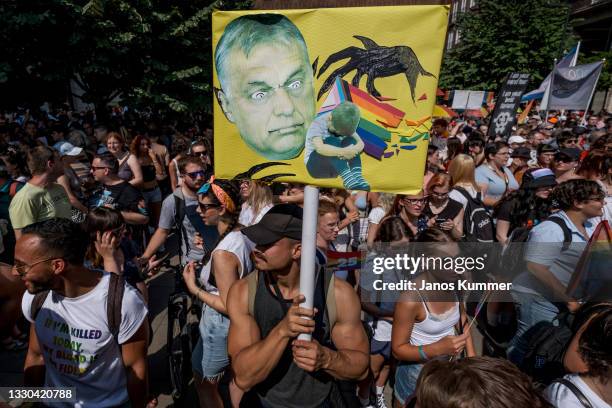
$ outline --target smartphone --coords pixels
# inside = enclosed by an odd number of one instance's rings
[[[446,222],[448,220],[446,219],[440,218],[436,218],[436,225],[440,225]]]

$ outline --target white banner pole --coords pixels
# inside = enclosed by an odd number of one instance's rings
[[[316,240],[318,216],[319,191],[318,187],[307,185],[304,191],[303,223],[302,230],[301,254],[300,269],[300,293],[305,296],[305,301],[299,306],[309,309],[313,308],[314,289],[316,276],[315,270],[316,262]],[[303,334],[298,335],[298,339],[310,341],[312,337],[311,334]],[[323,314],[323,311],[318,312]]]
[[[601,72],[602,71],[605,64],[606,59],[605,58],[600,62],[602,62],[602,66],[599,70],[599,72],[597,78],[595,82],[590,96],[586,106],[584,112],[581,124],[586,127],[587,121],[587,114],[593,98]]]

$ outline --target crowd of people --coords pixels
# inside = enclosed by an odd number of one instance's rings
[[[438,407],[610,407],[612,403],[612,295],[609,287],[600,288],[608,302],[568,296],[565,292],[582,252],[569,244],[586,244],[600,221],[612,222],[612,115],[591,115],[583,127],[576,115],[531,116],[507,138],[487,138],[487,120],[469,117],[433,121],[422,190],[414,194],[394,194],[321,188],[318,208],[316,276],[313,309],[301,308],[300,279],[303,185],[245,180],[220,180],[213,175],[212,123],[204,121],[192,126],[166,124],[154,118],[117,114],[107,123],[98,123],[92,115],[62,111],[52,115],[40,112],[0,115],[0,231],[0,301],[2,349],[27,351],[24,369],[24,385],[77,388],[77,406],[152,407],[158,403],[148,390],[147,348],[150,336],[147,279],[163,271],[166,257],[177,256],[185,286],[194,301],[203,304],[199,325],[200,336],[192,351],[193,380],[201,407],[243,406],[282,407]],[[526,243],[524,270],[513,279],[512,304],[487,306],[487,322],[495,328],[510,317],[515,327],[502,354],[479,356],[469,321],[474,317],[462,298],[439,300],[433,290],[403,292],[395,302],[382,301],[366,289],[374,278],[365,255],[360,269],[340,267],[330,262],[333,253],[374,251],[381,244],[401,252],[410,242],[446,244],[464,242]],[[573,315],[557,369],[544,379],[528,369],[534,329],[543,323],[551,324],[565,314]],[[459,276],[452,269],[416,273],[413,281],[450,282]],[[394,402],[385,399],[384,389],[391,386]],[[312,342],[298,339],[300,334],[312,334]],[[557,243],[544,250],[537,243]]]

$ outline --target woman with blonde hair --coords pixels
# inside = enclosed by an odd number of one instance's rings
[[[118,176],[123,180],[127,181],[135,187],[141,188],[143,183],[143,176],[141,166],[137,157],[126,149],[126,142],[123,136],[116,132],[109,132],[106,139],[106,144],[108,151],[114,155],[117,159],[119,164]]]
[[[244,201],[242,207],[239,219],[240,224],[244,226],[249,226],[258,223],[259,221],[273,205],[273,196],[271,188],[267,185],[260,181],[254,180],[243,180],[240,185],[240,192]]]
[[[424,212],[430,220],[434,218],[434,223],[442,230],[448,233],[455,239],[461,238],[463,234],[463,223],[464,211],[462,204],[449,197],[450,192],[451,176],[445,173],[440,173],[433,176],[426,187],[427,195],[427,202],[425,206]]]
[[[367,244],[370,249],[374,242],[379,229],[379,227],[384,218],[385,214],[389,213],[393,207],[394,202],[395,198],[395,194],[387,193],[378,193],[378,205],[371,210],[368,217],[369,226],[367,236]]]
[[[450,198],[462,204],[463,208],[467,207],[467,198],[462,192],[462,190],[468,193],[471,197],[475,199],[480,191],[480,189],[475,179],[475,163],[473,158],[466,154],[460,154],[452,160],[449,166],[448,172],[451,178],[451,184],[453,188],[449,194]]]

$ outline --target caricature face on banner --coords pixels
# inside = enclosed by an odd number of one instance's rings
[[[214,110],[215,132],[215,173],[218,178],[245,178],[297,182],[326,187],[395,192],[414,192],[421,190],[433,107],[444,43],[448,10],[447,6],[403,6],[386,7],[234,12],[218,11],[213,14],[213,34],[215,102]]]

